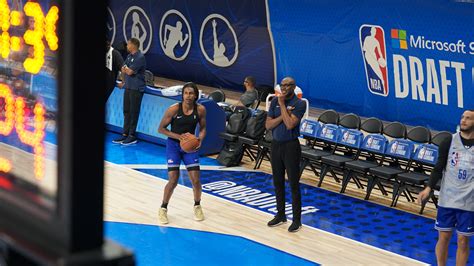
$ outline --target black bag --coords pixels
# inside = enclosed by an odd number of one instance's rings
[[[228,123],[226,127],[226,132],[232,134],[237,134],[237,135],[241,134],[245,131],[247,124],[247,120],[248,120],[250,116],[250,112],[247,107],[237,106],[234,110],[233,114],[229,117],[229,119]]]
[[[253,139],[260,139],[263,135],[265,132],[265,124],[267,116],[267,112],[262,110],[255,110],[253,111],[252,112],[252,116],[248,119],[246,127],[246,131],[245,135]]]
[[[225,141],[223,148],[219,154],[217,158],[218,163],[227,167],[234,166],[238,166],[240,163],[243,157],[243,144],[238,141],[235,142]]]

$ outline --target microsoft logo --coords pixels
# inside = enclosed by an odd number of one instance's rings
[[[395,29],[391,29],[392,47],[395,48],[408,50],[407,41],[407,35],[405,30]]]

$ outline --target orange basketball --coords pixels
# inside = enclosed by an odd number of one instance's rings
[[[189,134],[188,133],[184,139],[180,141],[180,145],[182,150],[187,153],[190,153],[196,151],[196,148],[199,147],[200,143],[200,141],[195,135]]]

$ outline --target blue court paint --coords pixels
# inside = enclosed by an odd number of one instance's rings
[[[306,225],[342,236],[424,262],[436,265],[435,248],[438,234],[434,227],[434,220],[423,217],[355,198],[307,185],[301,184],[302,200],[302,208],[313,206],[319,210],[302,215],[302,222]],[[271,175],[259,172],[213,171],[203,171],[201,173],[201,181],[203,185],[203,192],[217,196],[246,206],[273,214],[274,212],[271,198],[274,194]],[[167,170],[138,169],[136,170],[167,180]],[[449,248],[449,256],[448,265],[455,264],[456,245],[456,238],[454,235]],[[261,199],[263,203],[258,204],[258,200],[250,201],[240,193],[256,193],[254,197],[269,195]],[[179,183],[188,187],[192,187],[186,171],[182,171]],[[474,246],[471,239],[471,251],[468,265],[474,264]],[[289,184],[287,184],[286,197],[288,203],[291,199]],[[229,187],[220,189],[212,189],[220,185]],[[232,194],[231,189],[236,189]],[[206,203],[202,202],[205,209]]]
[[[166,165],[167,161],[166,156],[166,147],[144,141],[140,141],[136,144],[127,146],[112,143],[112,140],[119,137],[121,135],[115,133],[107,132],[105,138],[105,160],[117,164],[161,164]],[[200,161],[201,165],[211,166],[215,166],[219,165],[216,160],[206,157],[200,157]]]
[[[124,223],[105,222],[105,235],[109,238],[122,244],[128,248],[133,250],[136,257],[137,265],[141,266],[156,265],[300,265],[304,266],[309,265],[319,265],[312,262],[255,242],[241,237],[207,232],[176,228]]]

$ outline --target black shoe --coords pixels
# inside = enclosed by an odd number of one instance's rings
[[[270,227],[274,227],[282,224],[287,222],[287,221],[286,217],[280,218],[282,217],[276,216],[266,224]]]
[[[296,222],[294,220],[288,229],[288,231],[293,233],[299,231],[302,227],[302,226],[301,222]]]
[[[131,135],[130,135],[120,144],[125,145],[129,145],[137,143],[137,138]]]
[[[126,135],[122,135],[118,138],[113,140],[112,142],[118,144],[120,144],[127,139],[127,136]]]

